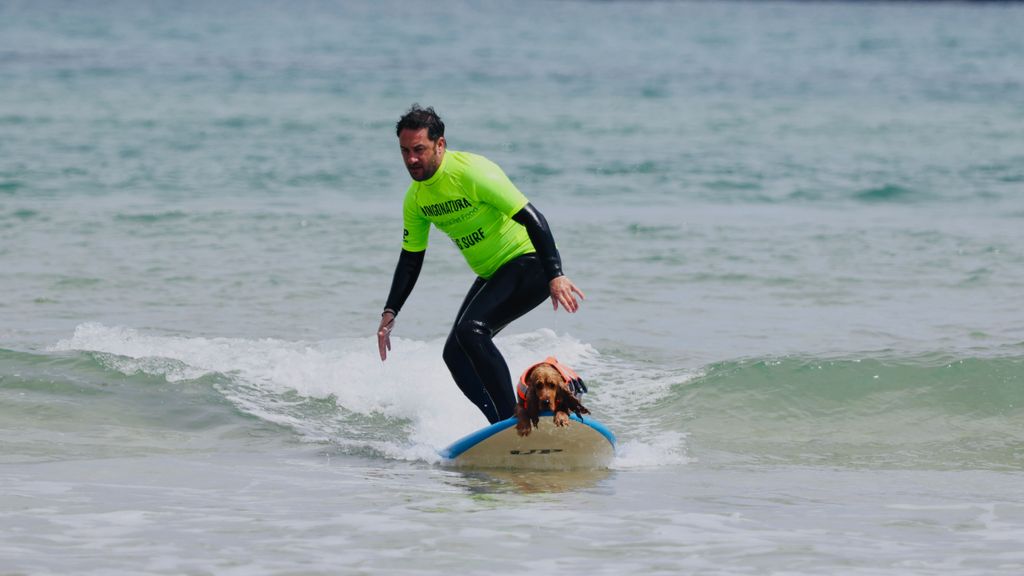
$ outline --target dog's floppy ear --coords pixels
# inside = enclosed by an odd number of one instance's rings
[[[539,423],[540,403],[537,394],[537,387],[532,385],[528,387],[526,397],[527,395],[525,410],[526,417],[530,420],[535,428]]]
[[[587,408],[583,406],[577,397],[568,390],[568,388],[559,388],[558,393],[558,405],[569,411],[573,412],[582,419],[582,414],[589,414],[590,412]]]

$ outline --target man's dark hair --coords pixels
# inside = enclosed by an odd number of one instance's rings
[[[444,136],[445,127],[443,122],[432,107],[422,108],[417,104],[413,104],[407,113],[401,117],[396,126],[396,136],[400,134],[402,130],[409,129],[414,131],[426,128],[428,139],[433,142],[437,141],[439,137]]]

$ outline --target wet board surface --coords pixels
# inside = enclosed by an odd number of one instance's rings
[[[520,437],[515,429],[516,419],[512,418],[487,426],[458,440],[440,452],[443,464],[457,467],[553,470],[608,468],[615,455],[615,436],[607,427],[589,416],[581,418],[571,413],[569,426],[558,427],[553,424],[551,411],[542,415],[538,426],[526,437]]]

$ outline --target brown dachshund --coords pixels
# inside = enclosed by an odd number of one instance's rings
[[[518,402],[515,412],[517,420],[516,428],[519,435],[524,437],[530,434],[532,428],[539,424],[539,416],[542,411],[548,410],[554,413],[554,424],[561,427],[569,424],[569,411],[573,412],[579,417],[589,412],[570,389],[569,384],[558,369],[546,361],[535,366],[527,372],[524,379],[527,386],[525,401]]]

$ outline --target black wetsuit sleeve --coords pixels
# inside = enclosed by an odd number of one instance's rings
[[[551,231],[545,218],[530,202],[512,217],[514,221],[524,226],[543,266],[549,281],[563,274],[561,260]]]
[[[394,273],[392,284],[385,308],[393,311],[396,315],[404,304],[414,287],[421,270],[426,251],[414,252],[402,250]]]

